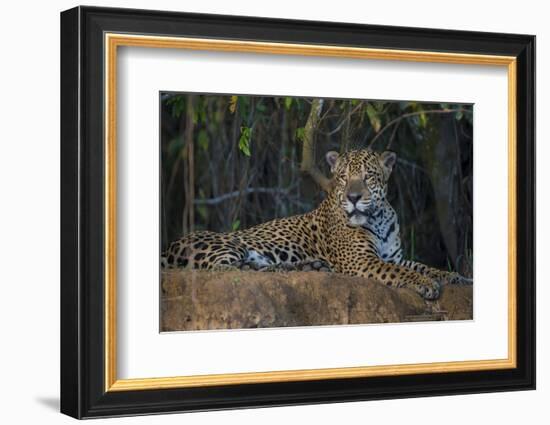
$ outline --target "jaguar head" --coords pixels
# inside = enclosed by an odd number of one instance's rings
[[[331,168],[333,174],[332,185],[333,194],[348,219],[348,224],[352,226],[363,226],[368,220],[385,202],[387,191],[387,183],[396,161],[396,154],[388,151],[378,153],[367,149],[349,151],[341,155],[336,152],[331,151],[326,154],[326,159]]]

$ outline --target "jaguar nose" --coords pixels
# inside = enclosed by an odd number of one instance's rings
[[[350,202],[355,205],[360,198],[361,198],[361,194],[356,193],[354,192],[347,194],[347,197]]]

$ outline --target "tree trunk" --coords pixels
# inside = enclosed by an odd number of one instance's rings
[[[319,169],[316,164],[315,157],[315,149],[316,131],[318,126],[323,105],[323,99],[313,99],[309,116],[304,129],[303,145],[302,150],[302,159],[300,168],[302,172],[308,173],[312,178],[324,191],[328,192],[330,185],[330,181]]]

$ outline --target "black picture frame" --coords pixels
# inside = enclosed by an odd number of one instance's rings
[[[122,9],[78,7],[61,13],[61,356],[61,413],[80,418],[305,404],[535,389],[535,36],[526,35],[489,33],[274,19]],[[104,32],[130,33],[290,43],[513,56],[517,59],[517,226],[517,367],[512,369],[286,382],[113,392],[105,391],[104,288],[104,179],[105,173],[104,154]]]

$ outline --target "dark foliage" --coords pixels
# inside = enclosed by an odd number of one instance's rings
[[[313,100],[308,98],[178,94],[162,93],[161,98],[161,187],[162,199],[161,212],[162,246],[192,230],[228,231],[248,227],[275,218],[306,212],[316,207],[322,199],[323,192],[309,174],[300,171],[307,122]],[[329,171],[324,160],[325,151],[370,147],[380,151],[390,149],[398,154],[398,163],[390,180],[389,199],[400,216],[401,232],[407,257],[441,268],[457,270],[468,276],[472,275],[473,169],[472,105],[433,103],[325,99],[314,137],[315,142],[311,154],[320,170],[329,177]]]

